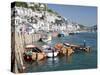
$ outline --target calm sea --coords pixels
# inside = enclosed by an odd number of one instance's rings
[[[25,72],[37,72],[52,71],[67,70],[82,69],[83,69],[97,68],[97,33],[95,32],[89,32],[87,33],[81,33],[74,35],[72,35],[64,37],[59,37],[61,38],[57,37],[53,38],[51,42],[51,45],[53,45],[58,42],[63,42],[61,43],[66,42],[67,42],[75,44],[82,45],[84,40],[86,41],[86,45],[91,46],[91,52],[89,53],[78,51],[80,52],[76,52],[69,57],[65,56],[59,57],[60,56],[53,58],[55,59],[51,58],[48,58],[44,60],[37,62],[27,62],[26,65],[27,66],[25,70]],[[43,43],[38,43],[41,44]]]

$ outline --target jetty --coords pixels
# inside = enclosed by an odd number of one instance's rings
[[[85,40],[83,45],[79,45],[67,43],[59,43],[55,44],[54,48],[58,50],[59,52],[59,54],[61,54],[69,56],[75,52],[79,51],[90,52],[91,48],[90,46],[86,46]]]
[[[86,46],[85,44],[83,45],[78,45],[66,43],[63,43],[63,45],[64,45],[71,48],[75,51],[80,50],[81,51],[90,52],[91,49],[90,46]]]

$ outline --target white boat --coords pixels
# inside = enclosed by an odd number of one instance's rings
[[[58,51],[55,51],[54,49],[47,45],[46,45],[42,46],[42,47],[47,57],[56,57],[58,55]]]
[[[46,38],[42,38],[43,43],[44,42],[48,42],[52,40],[52,38],[53,37],[49,36]]]
[[[53,52],[55,53],[51,52],[48,52],[46,53],[47,57],[56,57],[58,54],[58,52]]]
[[[63,31],[59,33],[58,36],[59,37],[63,37],[67,35],[64,31]]]

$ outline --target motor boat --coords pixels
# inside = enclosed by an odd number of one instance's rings
[[[52,38],[53,37],[49,36],[46,38],[42,38],[43,43],[44,42],[48,42],[52,40]]]
[[[58,51],[57,51],[53,48],[47,45],[45,45],[41,47],[43,48],[43,49],[46,54],[47,57],[56,57],[58,55]]]

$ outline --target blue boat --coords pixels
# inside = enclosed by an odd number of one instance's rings
[[[65,35],[65,34],[62,30],[62,32],[58,34],[58,37],[64,37]]]

